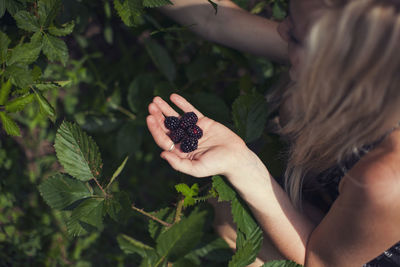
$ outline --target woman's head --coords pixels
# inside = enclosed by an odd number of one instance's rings
[[[301,185],[303,179],[311,179],[328,167],[344,159],[363,145],[376,140],[400,120],[400,54],[398,50],[400,42],[400,0],[352,0],[347,3],[332,1],[324,4],[332,5],[329,9],[325,9],[309,30],[308,36],[304,40],[303,55],[301,61],[301,68],[297,68],[297,81],[286,97],[290,100],[290,117],[282,132],[292,139],[292,147],[286,175],[287,179],[287,189],[295,203],[299,203]]]

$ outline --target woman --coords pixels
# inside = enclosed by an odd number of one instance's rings
[[[164,116],[175,116],[179,114],[158,96],[149,106],[148,127],[158,145],[165,150],[160,155],[176,170],[198,177],[222,174],[228,179],[247,203],[268,238],[259,256],[264,261],[282,257],[293,260],[306,266],[360,266],[369,261],[369,266],[400,266],[398,245],[394,245],[400,240],[400,164],[400,132],[396,131],[400,117],[400,54],[397,50],[400,39],[400,2],[396,0],[354,0],[329,3],[314,1],[293,1],[290,8],[291,16],[280,28],[280,33],[289,36],[289,58],[292,64],[291,77],[295,82],[285,95],[286,116],[281,132],[291,140],[291,147],[286,174],[286,193],[269,173],[268,169],[237,135],[224,126],[203,115],[179,95],[174,94],[169,98],[184,112],[195,111],[199,118],[198,125],[203,129],[204,135],[199,141],[199,148],[188,155],[180,152],[178,148],[169,151],[172,143],[163,124]],[[334,185],[338,192],[329,210],[321,220],[302,209],[302,188],[322,187]],[[298,15],[298,10],[308,5],[310,13],[305,20]],[[279,58],[285,60],[285,53],[280,53]],[[277,38],[272,44],[278,44]]]

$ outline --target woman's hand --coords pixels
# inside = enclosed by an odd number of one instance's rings
[[[150,114],[147,118],[147,125],[156,143],[164,150],[161,154],[162,158],[168,161],[171,166],[176,170],[196,177],[204,177],[218,174],[227,175],[237,170],[238,166],[253,160],[253,155],[242,139],[225,126],[211,119],[206,117],[195,108],[184,98],[176,94],[172,94],[169,99],[184,112],[194,112],[198,117],[197,125],[203,130],[203,136],[199,140],[198,147],[195,151],[188,153],[181,152],[178,143],[171,152],[168,151],[173,143],[167,135],[168,131],[164,125],[164,116],[180,116],[169,104],[159,97],[155,97],[148,108]]]

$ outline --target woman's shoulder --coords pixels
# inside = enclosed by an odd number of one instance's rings
[[[358,198],[363,198],[363,200],[375,205],[381,205],[387,207],[395,207],[400,210],[400,182],[400,131],[394,131],[381,143],[362,158],[344,177],[342,185],[340,187],[341,194],[347,192],[345,193],[357,194]]]

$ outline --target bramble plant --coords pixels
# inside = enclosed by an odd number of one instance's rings
[[[262,231],[244,203],[223,177],[217,176],[199,181],[174,171],[158,157],[159,151],[145,127],[148,104],[156,94],[165,98],[174,91],[182,94],[208,116],[235,130],[264,161],[268,161],[272,173],[279,175],[282,163],[275,156],[283,147],[277,136],[264,132],[267,121],[274,116],[263,97],[285,71],[282,66],[201,40],[188,31],[191,25],[177,26],[151,8],[172,4],[167,0],[68,1],[64,0],[0,0],[0,117],[2,133],[0,144],[0,265],[89,266],[93,265],[154,266],[245,266],[253,262],[262,244]],[[232,252],[226,243],[213,232],[211,225],[213,214],[206,200],[214,197],[231,203],[233,217],[237,227],[236,254]],[[278,19],[285,18],[287,5],[284,0],[269,0],[252,3],[236,0],[237,4],[251,12]],[[274,261],[263,266],[299,266],[292,262]],[[210,5],[218,12],[217,2],[209,0]]]

